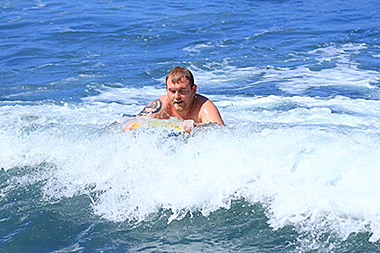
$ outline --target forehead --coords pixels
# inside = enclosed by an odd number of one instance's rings
[[[185,77],[182,77],[182,78],[177,81],[179,82],[173,83],[171,79],[172,78],[168,78],[166,86],[169,89],[177,89],[190,88],[189,80]]]

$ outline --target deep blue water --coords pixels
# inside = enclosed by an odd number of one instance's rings
[[[141,1],[22,1],[2,0],[0,7],[0,250],[6,252],[160,252],[235,251],[262,252],[380,252],[380,80],[380,1],[316,1]],[[198,129],[191,136],[169,135],[167,129],[139,129],[132,133],[122,133],[123,114],[135,115],[149,102],[165,92],[165,75],[178,64],[193,71],[199,92],[213,100],[218,107],[227,127],[214,129]]]

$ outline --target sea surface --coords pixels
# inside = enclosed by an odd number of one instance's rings
[[[347,252],[380,252],[380,0],[345,0],[167,1],[126,1],[0,0],[0,252]],[[175,66],[185,66],[193,72],[199,93],[209,97],[219,109],[227,127],[210,126],[196,129],[190,134],[178,134],[165,127],[143,127],[131,132],[121,132],[126,119],[139,113],[146,104],[165,93],[165,75]]]

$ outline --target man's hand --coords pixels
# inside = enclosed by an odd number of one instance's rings
[[[136,120],[132,119],[132,120],[127,121],[124,127],[123,126],[123,130],[124,132],[128,131],[131,131],[139,127],[139,123]]]
[[[183,120],[185,121],[181,122],[181,126],[180,127],[182,131],[187,133],[191,133],[191,132],[195,126],[195,124],[193,120]]]

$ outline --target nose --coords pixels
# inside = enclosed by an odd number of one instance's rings
[[[177,90],[174,95],[174,96],[176,99],[180,98],[180,94]]]

